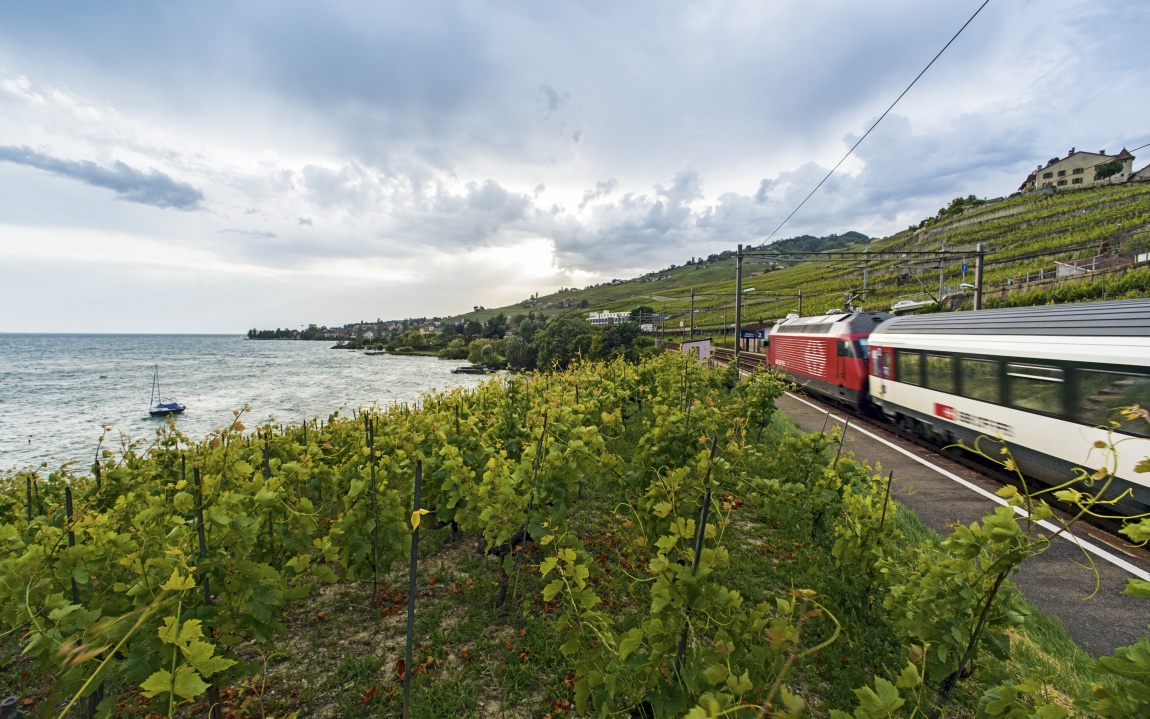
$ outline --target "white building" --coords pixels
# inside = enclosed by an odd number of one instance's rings
[[[616,324],[620,324],[631,320],[631,312],[611,312],[603,311],[598,313],[594,312],[589,313],[588,320],[592,325],[599,327],[603,327]]]

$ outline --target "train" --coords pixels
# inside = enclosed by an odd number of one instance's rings
[[[888,422],[943,446],[962,442],[969,447],[982,436],[1004,441],[1022,474],[1051,486],[1063,484],[1081,467],[1091,472],[1109,461],[1115,477],[1110,495],[1124,513],[1150,512],[1150,472],[1145,472],[1150,444],[1150,298],[1085,303],[901,316],[880,312],[843,312],[809,317],[791,317],[775,324],[768,334],[764,361],[810,392]],[[1114,456],[1103,447],[1117,446]]]

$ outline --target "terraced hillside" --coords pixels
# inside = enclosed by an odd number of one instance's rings
[[[844,249],[899,250],[968,250],[983,242],[987,252],[985,283],[987,307],[1143,296],[1150,292],[1150,264],[1133,262],[1139,254],[1150,252],[1150,182],[1045,194],[1020,195],[970,206],[959,201],[918,226],[885,238],[856,243]],[[500,312],[516,314],[532,310],[552,314],[587,303],[583,311],[625,311],[643,305],[667,314],[667,331],[678,331],[681,320],[689,328],[690,293],[695,290],[695,327],[717,336],[734,321],[735,261],[733,249],[703,261],[662,270],[626,282],[565,291],[539,297],[534,304],[487,309],[460,317],[481,320]],[[803,315],[844,306],[845,295],[862,293],[864,272],[862,266],[832,266],[826,262],[807,262],[785,268],[761,257],[744,261],[744,288],[755,288],[744,295],[744,322],[768,321],[799,309],[797,295],[801,289]],[[950,298],[940,309],[971,307],[973,297],[959,288],[964,279],[959,262],[940,268],[937,263],[910,267],[872,261],[867,268],[866,297],[855,303],[866,309],[889,309],[894,301],[916,294],[939,294],[940,283]],[[1119,265],[1081,276],[1056,278],[1056,261],[1086,260],[1102,255],[1099,266]],[[975,281],[972,262],[965,282]]]

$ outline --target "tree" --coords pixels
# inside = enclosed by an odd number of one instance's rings
[[[504,350],[507,360],[511,367],[522,370],[531,369],[535,363],[535,349],[521,332],[508,337],[504,342]]]
[[[641,323],[645,317],[649,320],[649,317],[655,313],[654,308],[646,305],[641,305],[631,311],[631,322]]]
[[[1095,166],[1095,181],[1099,180],[1106,179],[1122,171],[1124,164],[1122,160],[1117,159],[1113,159]]]
[[[478,337],[482,336],[483,332],[483,325],[479,322],[473,319],[469,319],[464,324],[462,334],[465,340],[469,342]]]
[[[508,326],[508,318],[501,312],[484,323],[484,327],[483,336],[492,339],[502,339],[506,333]]]
[[[453,337],[447,344],[438,354],[439,358],[444,359],[457,360],[466,359],[468,355],[468,351],[466,343],[461,337]]]
[[[632,321],[609,326],[603,333],[596,336],[591,345],[590,355],[593,359],[609,361],[622,356],[627,358],[629,350],[636,339],[642,336],[640,325],[636,322]]]
[[[596,331],[593,326],[577,313],[565,313],[558,316],[536,333],[534,343],[537,354],[537,365],[542,368],[551,369],[566,369],[574,359],[580,356],[588,357]]]
[[[411,330],[404,334],[403,345],[417,349],[426,348],[428,344],[427,340],[419,331]]]
[[[479,365],[494,364],[489,362],[488,357],[494,357],[495,351],[493,347],[494,341],[487,338],[480,338],[471,342],[468,348],[467,358],[470,363]],[[488,355],[485,350],[488,346],[493,348]]]

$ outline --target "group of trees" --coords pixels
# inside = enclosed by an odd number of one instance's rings
[[[500,313],[483,321],[469,319],[455,323],[445,322],[438,332],[419,331],[420,324],[414,321],[404,321],[390,331],[384,331],[382,323],[358,325],[354,338],[340,341],[337,347],[351,349],[371,349],[403,354],[436,354],[442,359],[465,360],[488,367],[527,370],[538,368],[566,368],[578,357],[606,360],[621,358],[636,361],[654,349],[655,341],[641,332],[640,322],[654,313],[653,307],[641,306],[631,312],[632,321],[603,328],[592,326],[579,311],[571,311],[549,319],[545,314],[532,312],[510,316]],[[249,330],[247,336],[252,339],[324,339],[324,329],[313,324],[306,329]],[[365,328],[373,330],[370,337]]]
[[[276,328],[275,330],[261,330],[254,328],[250,329],[247,333],[247,338],[252,339],[266,340],[277,339],[310,340],[321,340],[325,339],[325,329],[320,327],[315,324],[310,324],[307,329],[303,330],[287,329]]]
[[[633,321],[601,328],[591,325],[579,312],[569,312],[557,316],[549,321],[544,315],[531,313],[508,318],[502,313],[482,323],[472,320],[445,328],[442,336],[445,341],[439,356],[445,359],[464,359],[486,367],[526,370],[537,368],[566,368],[578,357],[606,360],[621,358],[635,361],[655,349],[655,339],[643,334],[639,324]]]

